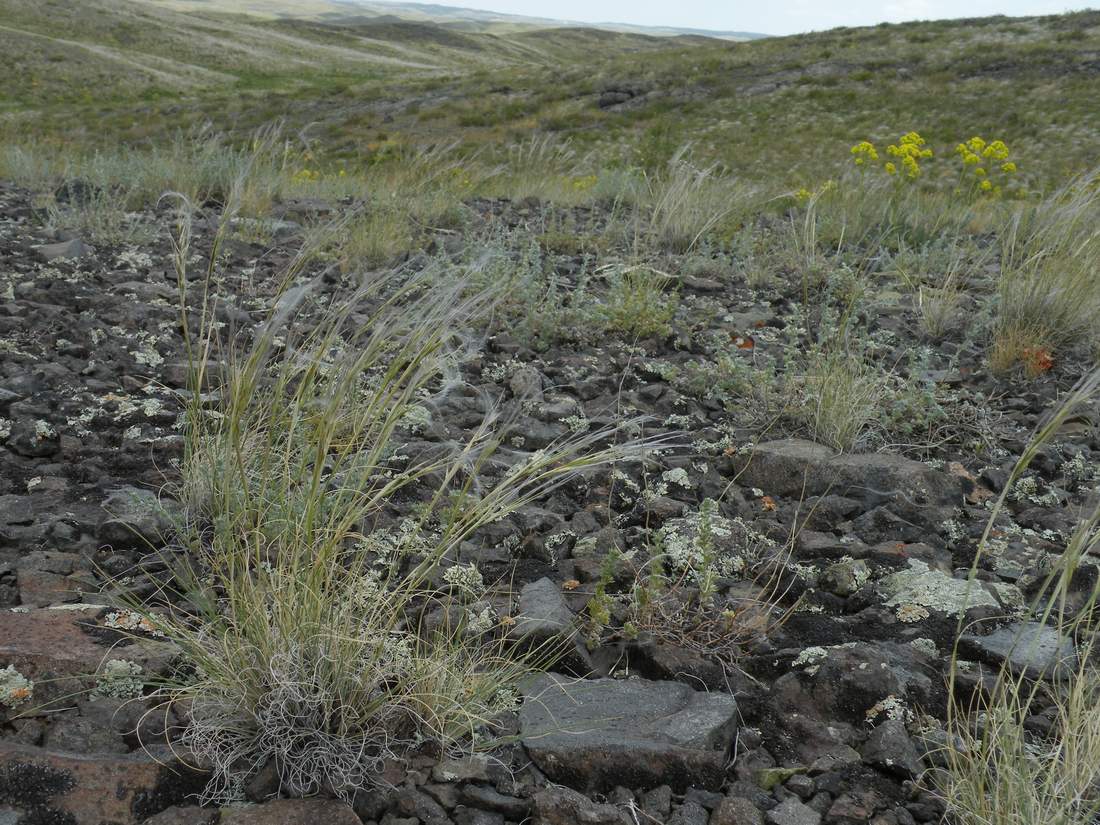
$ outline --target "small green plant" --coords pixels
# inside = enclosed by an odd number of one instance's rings
[[[609,330],[628,336],[641,338],[667,335],[670,330],[669,323],[675,314],[679,299],[671,286],[671,278],[647,266],[632,266],[614,269],[610,278],[610,284],[599,309]]]
[[[840,451],[851,451],[858,447],[870,424],[878,418],[882,400],[886,390],[882,377],[859,356],[839,350],[821,350],[812,354],[798,390],[798,397],[792,405],[794,419],[802,426],[812,439]]]

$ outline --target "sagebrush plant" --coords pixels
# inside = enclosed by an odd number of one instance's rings
[[[988,825],[992,823],[1054,822],[1069,825],[1092,825],[1100,813],[1100,673],[1088,647],[1094,643],[1100,586],[1095,581],[1080,593],[1080,573],[1100,545],[1100,509],[1099,505],[1084,514],[1037,589],[1038,595],[1029,607],[1030,619],[1044,624],[1078,645],[1078,653],[1068,660],[1055,658],[1040,678],[1012,671],[1007,663],[997,671],[988,690],[978,690],[969,704],[955,690],[962,665],[956,648],[951,657],[947,732],[953,742],[940,752],[941,767],[930,772],[927,781],[945,801],[950,816],[961,825]],[[987,554],[996,519],[1016,481],[1021,478],[1034,457],[1054,438],[1066,420],[1096,399],[1100,386],[1100,370],[1082,379],[1037,431],[1014,468],[992,511],[972,564],[969,582],[975,587],[981,559]],[[1044,706],[1053,721],[1049,733],[1041,733],[1027,723]],[[1035,642],[1020,637],[1015,644],[1028,656]]]
[[[645,265],[620,266],[612,265],[608,276],[609,284],[602,298],[599,310],[609,331],[632,337],[666,336],[670,331],[670,322],[676,312],[678,297],[669,276]]]
[[[314,300],[324,275],[300,284],[301,269],[289,271],[269,317],[249,343],[217,338],[216,310],[207,287],[188,295],[189,222],[182,214],[176,252],[186,349],[193,369],[179,499],[186,505],[177,540],[189,559],[164,586],[184,594],[191,608],[142,613],[182,651],[187,666],[181,678],[158,689],[166,701],[186,701],[191,711],[181,743],[213,773],[204,798],[222,802],[235,798],[248,777],[268,764],[274,767],[284,794],[334,793],[343,797],[379,781],[381,764],[423,744],[446,752],[460,750],[492,732],[494,720],[515,701],[511,687],[538,662],[537,653],[519,654],[507,647],[497,623],[474,622],[434,585],[441,562],[472,534],[588,468],[623,457],[633,448],[611,446],[615,432],[591,432],[524,456],[497,451],[496,422],[491,415],[463,442],[409,455],[400,453],[400,433],[411,409],[446,391],[452,337],[484,315],[493,299],[435,271],[416,277],[399,274],[373,279],[331,301]],[[399,494],[422,502],[410,531],[422,534],[401,553],[384,553],[371,537],[385,525],[390,505]],[[219,409],[207,410],[197,389],[212,383],[219,387]],[[457,493],[465,505],[445,520],[438,517]],[[216,377],[205,371],[211,358],[222,365]]]

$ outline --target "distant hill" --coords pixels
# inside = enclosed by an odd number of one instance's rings
[[[0,0],[0,137],[94,146],[110,137],[132,143],[158,142],[195,129],[212,129],[237,139],[276,119],[341,158],[362,161],[385,147],[458,143],[499,156],[533,138],[567,146],[571,157],[597,155],[656,168],[687,142],[697,158],[716,161],[750,179],[770,180],[780,173],[796,188],[844,166],[852,143],[869,138],[884,147],[914,129],[942,149],[974,135],[1005,139],[1018,154],[1022,178],[1039,169],[1060,181],[1094,164],[1100,118],[1095,102],[1100,70],[1100,11],[1022,18],[997,17],[877,25],[739,42],[691,33],[668,36],[601,28],[517,22],[510,17],[447,7],[317,0]]]
[[[765,34],[737,31],[720,31],[671,26],[643,26],[617,22],[582,23],[554,18],[517,15],[439,4],[408,2],[379,2],[375,0],[215,0],[146,0],[175,9],[220,11],[278,18],[313,19],[337,22],[347,19],[359,21],[372,17],[397,18],[486,33],[501,33],[539,28],[582,27],[662,37],[689,35],[736,41],[763,38]]]

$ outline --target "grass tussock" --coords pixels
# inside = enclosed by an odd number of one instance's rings
[[[1000,372],[1022,363],[1032,374],[1040,371],[1041,362],[1056,350],[1097,339],[1096,315],[1100,309],[1100,283],[1095,275],[1100,268],[1100,205],[1097,172],[1073,180],[1048,198],[1028,205],[1012,215],[1002,234],[1002,258],[996,324],[990,364]]]
[[[987,691],[977,688],[968,703],[956,689],[962,665],[955,651],[952,662],[947,731],[952,745],[940,751],[941,766],[930,773],[929,780],[944,800],[952,818],[963,825],[1026,822],[1055,822],[1067,825],[1092,825],[1100,813],[1100,673],[1093,658],[1100,585],[1093,583],[1083,594],[1075,584],[1100,543],[1100,506],[1083,515],[1060,556],[1055,559],[1029,610],[1031,620],[1051,627],[1078,648],[1072,659],[1058,659],[1040,677],[1001,666]],[[1005,490],[996,503],[972,567],[972,578],[987,550],[994,522],[1013,483],[1065,422],[1100,391],[1100,371],[1083,378],[1034,437],[1015,469]],[[1031,724],[1038,712],[1051,722],[1045,731]],[[1022,638],[1016,644],[1026,654],[1034,643]]]
[[[753,190],[721,174],[716,164],[698,168],[688,157],[690,146],[683,146],[669,161],[662,171],[648,178],[644,201],[648,212],[647,230],[654,243],[660,248],[677,253],[684,253],[693,249],[718,228],[749,212],[757,203]]]
[[[603,447],[615,433],[592,432],[521,457],[501,449],[492,415],[464,441],[408,456],[397,447],[427,403],[447,393],[453,337],[461,325],[484,315],[493,299],[460,283],[394,276],[374,279],[337,302],[316,303],[310,291],[317,283],[287,286],[250,345],[237,347],[215,340],[212,306],[201,309],[196,332],[187,339],[197,388],[213,380],[201,371],[210,354],[225,359],[217,410],[207,409],[197,392],[187,415],[186,450],[179,496],[186,508],[179,539],[192,564],[178,567],[174,583],[192,609],[148,616],[182,651],[188,666],[182,679],[161,689],[165,699],[188,702],[191,720],[181,742],[214,774],[204,796],[214,802],[234,799],[249,776],[271,765],[286,795],[347,794],[377,782],[382,764],[426,743],[438,751],[457,752],[492,734],[494,722],[517,698],[511,686],[539,662],[539,654],[519,654],[506,644],[501,621],[487,602],[454,597],[443,570],[454,562],[460,542],[588,468],[625,456],[627,448]],[[387,505],[400,495],[418,501],[418,517],[394,523]],[[189,237],[184,219],[176,247],[183,292]],[[465,506],[448,507],[457,495]]]
[[[870,425],[880,417],[880,405],[888,391],[884,376],[859,356],[840,351],[823,351],[812,355],[802,378],[801,393],[792,410],[793,417],[799,422],[813,440],[840,451],[853,451],[859,446]]]

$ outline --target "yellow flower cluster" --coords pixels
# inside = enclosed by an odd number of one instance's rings
[[[882,168],[889,175],[893,176],[902,172],[908,179],[916,179],[921,173],[920,162],[933,156],[932,150],[925,147],[926,140],[917,132],[909,132],[901,137],[897,143],[887,146],[886,153],[897,160],[887,161]],[[872,142],[864,140],[850,148],[856,166],[865,167],[876,164],[880,155]]]
[[[586,191],[595,186],[598,181],[597,175],[588,175],[574,178],[572,182],[572,188],[577,191]]]
[[[960,158],[964,175],[973,175],[974,184],[980,192],[996,195],[1001,193],[1001,185],[994,182],[993,177],[1006,177],[1017,172],[1017,164],[1010,159],[1010,150],[1002,140],[994,140],[988,143],[978,135],[967,141],[956,146],[955,152]]]
[[[468,190],[472,188],[474,184],[473,179],[469,171],[462,167],[455,167],[451,172],[452,183],[455,188],[462,190]]]
[[[862,166],[879,161],[879,156],[875,147],[871,142],[865,140],[851,147],[851,153],[857,166]]]
[[[898,144],[893,144],[887,147],[887,154],[897,158],[906,176],[911,179],[918,178],[921,172],[920,165],[921,160],[933,157],[932,149],[923,148],[926,142],[917,132],[909,132],[900,138]],[[898,173],[899,169],[893,162],[889,162],[884,166],[887,173],[893,175]]]

